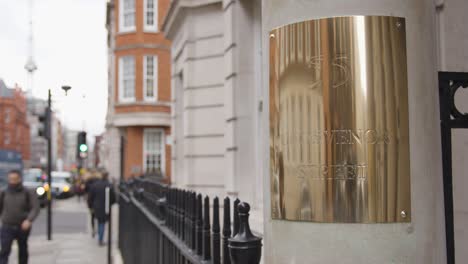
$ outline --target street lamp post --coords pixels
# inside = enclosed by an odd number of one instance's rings
[[[51,91],[49,88],[48,93],[48,104],[46,112],[47,120],[48,120],[47,125],[47,137],[48,153],[47,162],[48,164],[47,169],[47,173],[48,187],[49,185],[47,196],[48,201],[47,216],[47,236],[48,240],[52,239],[52,202],[52,181],[51,177],[52,157],[52,149],[51,151],[52,143],[52,130],[51,99]]]
[[[47,215],[47,239],[52,241],[52,174],[51,176],[52,168],[52,97],[51,88],[48,91],[48,105],[46,111],[47,121],[48,119],[47,126],[47,141],[48,149],[47,160],[48,158],[47,175],[48,175],[47,180],[49,188],[47,195],[48,202]],[[64,90],[66,96],[71,87],[72,86],[62,86],[63,91]]]

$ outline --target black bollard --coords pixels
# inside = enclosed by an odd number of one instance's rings
[[[231,261],[232,264],[259,264],[261,257],[261,249],[262,245],[261,241],[262,239],[253,235],[250,229],[249,222],[249,215],[250,207],[248,203],[243,202],[238,205],[239,221],[239,231],[237,235],[229,240],[229,246]]]

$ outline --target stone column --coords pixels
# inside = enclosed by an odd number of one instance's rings
[[[301,21],[328,17],[362,15],[396,16],[406,18],[406,26],[408,75],[410,141],[412,223],[367,224],[317,223],[271,220],[270,205],[269,148],[268,107],[265,107],[262,123],[262,132],[264,136],[261,140],[265,186],[264,212],[265,218],[264,240],[265,246],[264,262],[269,264],[356,263],[384,264],[388,263],[435,264],[446,263],[442,179],[440,132],[436,61],[436,44],[434,27],[435,19],[435,9],[433,1],[409,0],[308,0],[264,0],[262,4],[263,73],[263,98],[268,98],[269,76],[268,38],[270,30],[283,25]]]

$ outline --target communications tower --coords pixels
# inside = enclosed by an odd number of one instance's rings
[[[35,62],[34,57],[33,35],[33,0],[29,0],[28,4],[29,14],[29,26],[28,47],[29,51],[28,52],[28,58],[26,63],[24,67],[26,69],[28,76],[28,80],[27,95],[30,99],[32,97],[33,85],[33,77],[34,73],[38,68]]]

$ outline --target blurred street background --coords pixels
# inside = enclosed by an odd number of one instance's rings
[[[40,214],[34,223],[30,239],[30,264],[83,264],[106,263],[107,259],[107,247],[97,247],[97,238],[92,238],[91,231],[90,215],[86,205],[82,198],[81,203],[75,198],[71,198],[64,200],[59,200],[54,203],[53,212],[53,218],[54,232],[52,241],[47,241],[46,230],[47,223],[46,210],[41,210]],[[13,264],[17,264],[17,248],[15,245],[9,261]],[[120,263],[117,257],[113,263]],[[118,238],[114,238],[114,247]],[[116,214],[114,214],[115,221],[117,219]]]

